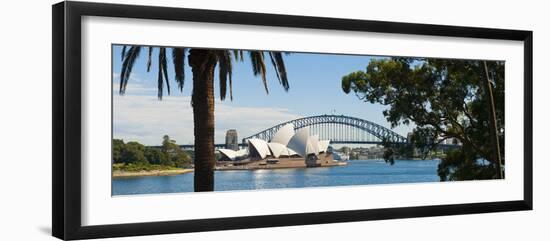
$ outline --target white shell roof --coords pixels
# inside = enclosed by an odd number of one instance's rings
[[[262,159],[268,156],[269,155],[271,155],[271,153],[269,149],[268,144],[267,142],[261,139],[249,139],[248,141],[251,146],[258,152]]]
[[[319,140],[319,135],[317,134],[309,137],[309,127],[302,128],[295,133],[293,124],[287,124],[279,129],[273,136],[273,137],[269,143],[261,139],[254,138],[248,140],[249,144],[249,148],[254,148],[258,153],[262,159],[271,156],[277,158],[281,156],[287,156],[298,155],[305,158],[309,154],[313,154],[317,155],[319,153],[326,152],[330,143],[330,140]],[[232,159],[248,155],[248,150],[243,149],[236,152],[232,150],[220,149],[220,152]]]
[[[277,158],[282,155],[284,156],[288,156],[288,149],[283,145],[279,143],[275,143],[271,142],[272,143],[268,143],[269,149],[270,149],[273,156]]]
[[[326,152],[330,143],[330,140],[321,140],[318,145],[319,147],[319,153],[322,152]]]
[[[285,146],[287,145],[294,134],[294,128],[293,124],[288,124],[282,127],[275,133],[270,142],[273,143],[277,143],[281,144]]]
[[[297,155],[297,153],[293,150],[289,148],[287,148],[288,155],[290,156]]]
[[[319,135],[314,135],[309,137],[309,141],[311,145],[307,145],[312,149],[307,150],[308,155],[309,154],[313,154],[317,155],[319,152]]]
[[[248,155],[248,149],[241,149],[236,152],[237,153],[237,157],[244,157]]]
[[[223,155],[231,160],[234,160],[238,158],[245,157],[247,154],[248,156],[248,150],[244,149],[239,149],[241,150],[236,151],[229,149],[219,149],[219,152]]]
[[[289,141],[287,147],[293,150],[299,155],[303,157],[306,157],[308,153],[307,150],[312,150],[311,143],[308,141],[309,137],[309,129],[308,127],[304,127],[296,132]],[[309,143],[310,147],[308,149],[308,145]]]
[[[236,158],[236,154],[237,152],[233,150],[229,149],[219,149],[219,152],[226,157],[232,160],[234,160]]]

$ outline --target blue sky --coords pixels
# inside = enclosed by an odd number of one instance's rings
[[[216,109],[216,143],[223,143],[226,130],[232,128],[237,129],[240,138],[250,135],[282,122],[305,116],[325,114],[341,114],[365,119],[390,128],[382,113],[386,106],[362,102],[353,94],[345,94],[341,88],[341,77],[351,72],[365,69],[372,57],[365,56],[300,53],[293,53],[284,56],[290,88],[286,93],[280,84],[270,63],[266,63],[269,94],[265,92],[261,78],[253,75],[250,62],[245,58],[245,62],[235,62],[233,72],[233,102],[228,98],[223,102],[219,100],[217,72],[215,81]],[[180,144],[193,143],[192,120],[192,110],[189,102],[192,88],[192,79],[191,70],[187,65],[185,69],[186,78],[183,92],[179,91],[175,82],[170,50],[167,50],[169,76],[171,88],[171,97],[165,92],[162,102],[158,100],[156,86],[157,80],[158,48],[153,53],[151,72],[146,72],[147,50],[143,49],[132,72],[126,94],[122,96],[118,95],[119,75],[121,68],[121,46],[113,45],[113,136],[128,141],[133,140],[152,145],[159,144],[163,135],[168,134]],[[399,126],[392,130],[404,136],[413,128],[409,126]]]

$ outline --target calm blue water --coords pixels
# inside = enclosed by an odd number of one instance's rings
[[[287,169],[220,171],[215,172],[215,191],[288,188],[311,187],[357,185],[400,183],[438,182],[437,167],[439,160],[399,160],[392,166],[382,161],[363,161],[355,160],[348,162],[347,166],[320,168],[309,168]],[[193,173],[179,175],[171,176],[137,177],[117,179],[113,179],[112,186],[114,195],[164,193],[193,192]]]

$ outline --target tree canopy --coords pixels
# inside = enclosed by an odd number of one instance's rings
[[[178,167],[182,168],[191,166],[192,161],[188,154],[185,151],[181,150],[174,140],[171,140],[168,136],[164,136],[163,140],[163,144],[161,148],[152,147],[148,147],[136,142],[132,142],[124,143],[124,141],[119,139],[113,139],[113,162],[128,165],[128,164],[144,166],[151,165],[157,165],[167,167]]]
[[[359,71],[348,74],[342,78],[342,88],[345,93],[353,93],[362,101],[381,104],[389,107],[382,112],[393,128],[399,125],[414,125],[415,127],[411,136],[412,144],[425,152],[432,150],[439,144],[448,139],[458,140],[462,145],[442,159],[437,172],[442,180],[459,180],[496,178],[496,165],[490,133],[490,119],[492,113],[487,106],[489,96],[484,86],[488,75],[491,81],[491,89],[494,100],[498,140],[504,146],[504,61],[459,60],[451,59],[416,58],[395,57],[375,59],[370,61],[365,71]],[[387,144],[386,160],[391,159],[404,148],[398,148],[394,145]],[[501,148],[501,156],[504,161],[504,148]],[[487,63],[487,73],[483,65]]]

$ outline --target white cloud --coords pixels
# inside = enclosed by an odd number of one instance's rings
[[[147,82],[137,74],[131,73],[128,82],[126,86],[126,93],[133,95],[145,95],[156,96],[158,91],[155,85],[146,85]],[[120,88],[120,73],[113,72],[113,81],[112,85],[113,95],[118,95]]]
[[[145,81],[144,79],[139,76],[139,75],[134,72],[131,72],[130,75],[129,79],[129,83],[136,82],[140,83],[144,83]],[[113,81],[114,79],[117,83],[118,82],[120,77],[120,73],[116,72],[113,72],[112,75]]]
[[[193,114],[189,96],[165,96],[161,102],[155,95],[129,95],[121,96],[116,93],[113,97],[113,136],[128,141],[134,140],[149,145],[159,145],[163,135],[168,134],[180,144],[193,144]],[[216,126],[215,135],[216,143],[223,143],[225,139],[225,132],[229,129],[237,129],[240,138],[253,134],[280,123],[301,117],[292,113],[287,109],[281,109],[266,107],[246,107],[234,106],[229,102],[216,101],[215,112],[215,120]]]
[[[137,82],[133,82],[129,81],[126,86],[126,93],[128,93],[132,95],[147,95],[156,96],[157,92],[157,89],[151,86],[146,86],[145,84]],[[113,93],[114,95],[118,95],[120,87],[120,83],[116,82],[117,83],[113,82],[112,85]]]

